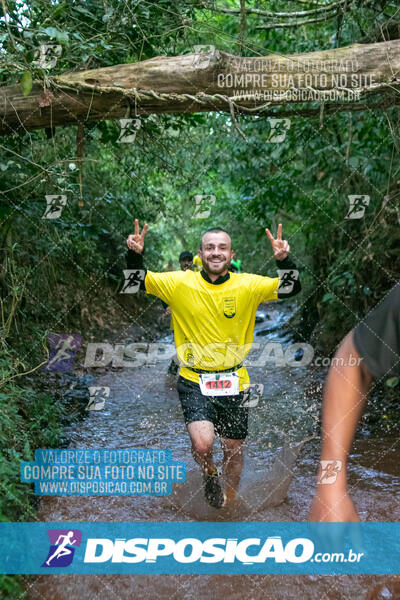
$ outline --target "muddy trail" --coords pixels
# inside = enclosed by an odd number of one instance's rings
[[[256,521],[304,521],[313,495],[319,446],[315,431],[315,420],[321,400],[321,392],[326,369],[306,366],[287,367],[268,362],[267,367],[248,367],[252,383],[264,384],[263,395],[257,406],[251,409],[243,478],[239,492],[248,500],[250,488],[252,498],[234,513],[213,511],[207,520]],[[365,598],[386,599],[400,598],[387,576],[203,575],[53,575],[29,577],[26,596],[30,600],[84,598],[88,600],[162,599],[185,600],[222,600],[228,597],[234,600],[294,600],[300,598],[314,600],[361,600]],[[85,419],[66,432],[73,448],[171,448],[174,459],[186,461],[188,473],[197,469],[189,449],[189,441],[175,388],[176,378],[167,372],[169,360],[156,365],[110,370],[97,375],[92,385],[110,387],[111,393],[102,411],[90,411]],[[353,497],[363,521],[396,521],[400,519],[398,499],[400,466],[396,457],[396,447],[394,438],[380,436],[378,440],[360,436],[355,443],[351,460],[350,477]],[[42,521],[143,521],[185,521],[204,520],[207,516],[196,519],[187,506],[175,503],[170,497],[44,497],[40,504],[38,519]],[[277,454],[285,444],[294,444],[306,439],[294,465],[292,480],[285,499],[276,507],[260,502],[274,482],[266,484],[266,476]],[[293,308],[277,304],[272,311],[267,305],[259,309],[254,342],[263,343],[268,339],[279,341],[286,347],[291,343],[291,336],[283,326],[293,312]],[[223,455],[216,440],[215,448],[218,466]],[[125,343],[130,340],[128,329],[118,341]],[[171,342],[172,336],[166,335],[163,340]],[[288,474],[282,466],[281,478]]]

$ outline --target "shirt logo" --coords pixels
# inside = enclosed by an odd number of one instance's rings
[[[223,301],[223,310],[225,317],[230,318],[234,317],[236,313],[236,302],[235,298],[224,298]]]

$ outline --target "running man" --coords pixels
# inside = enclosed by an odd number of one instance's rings
[[[368,314],[344,339],[339,347],[329,371],[324,391],[322,431],[322,447],[317,489],[308,518],[311,521],[338,522],[354,522],[360,520],[347,490],[346,467],[351,445],[360,415],[374,380],[378,382],[394,376],[400,376],[400,282],[398,282],[373,311]]]
[[[146,223],[141,234],[137,218],[135,224],[135,233],[128,237],[128,268],[141,269],[144,273],[144,279],[140,287],[148,293],[159,297],[171,307],[174,321],[174,335],[178,358],[181,365],[177,387],[185,421],[191,439],[193,456],[203,470],[206,498],[211,507],[220,508],[227,501],[233,501],[240,479],[243,462],[243,443],[247,435],[248,421],[248,399],[250,380],[243,362],[252,345],[256,311],[259,303],[295,296],[301,288],[298,278],[291,287],[280,290],[281,279],[245,273],[241,274],[228,272],[232,258],[231,239],[227,232],[219,227],[208,230],[202,237],[199,253],[203,266],[201,272],[186,271],[155,273],[144,269],[142,255],[147,227]],[[290,248],[288,242],[282,239],[282,225],[278,226],[277,239],[266,229],[281,276],[288,270],[295,271],[296,267],[288,256]],[[226,498],[223,493],[217,469],[213,461],[213,447],[215,432],[220,438],[223,451],[223,470],[227,487]]]
[[[58,538],[56,542],[57,548],[53,554],[46,562],[47,565],[50,566],[50,562],[56,557],[60,558],[61,557],[66,555],[71,554],[71,550],[65,546],[76,544],[76,540],[70,538],[72,538],[74,534],[73,531],[69,531],[68,534],[64,535],[61,534]],[[62,542],[59,541],[62,539]]]

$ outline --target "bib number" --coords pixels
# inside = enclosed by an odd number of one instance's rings
[[[208,396],[224,396],[239,395],[239,377],[237,372],[230,372],[228,373],[219,373],[211,374],[213,373],[199,374],[199,383],[202,394]]]

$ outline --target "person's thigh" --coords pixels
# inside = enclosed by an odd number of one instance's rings
[[[198,452],[207,452],[213,449],[214,436],[214,426],[212,422],[205,420],[199,421],[194,421],[187,424],[187,427],[192,444]]]
[[[217,413],[213,404],[209,397],[203,395],[198,385],[179,376],[177,384],[177,388],[183,412],[185,422],[188,428],[189,434],[192,440],[201,440],[205,441],[214,438],[214,424],[217,419]]]
[[[236,396],[220,397],[213,402],[217,413],[217,420],[214,422],[216,431],[221,439],[230,440],[232,443],[236,441],[242,441],[246,438],[248,431],[248,416],[249,410],[246,405],[246,401],[247,397],[246,392],[242,392]]]

